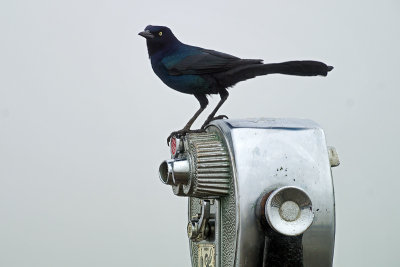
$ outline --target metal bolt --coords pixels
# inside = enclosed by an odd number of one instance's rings
[[[283,203],[279,210],[279,213],[282,219],[283,219],[286,221],[291,222],[297,220],[300,214],[300,209],[297,203],[296,203],[292,201],[287,201]]]

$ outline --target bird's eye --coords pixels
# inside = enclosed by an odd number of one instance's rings
[[[163,34],[161,30],[158,34],[159,36],[163,36],[161,35]]]

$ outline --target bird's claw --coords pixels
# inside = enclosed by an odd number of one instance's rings
[[[206,126],[212,121],[222,119],[230,119],[225,115],[221,115],[217,116],[210,118],[207,119],[202,126],[201,129],[205,129]]]
[[[176,137],[179,138],[186,135],[188,133],[201,133],[206,131],[203,129],[199,129],[195,130],[185,129],[184,127],[184,129],[177,131],[175,131],[170,134],[167,139],[167,144],[168,146],[172,137]]]

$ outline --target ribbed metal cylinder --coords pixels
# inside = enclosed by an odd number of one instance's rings
[[[187,147],[192,169],[190,183],[189,183],[183,187],[184,193],[195,197],[202,197],[223,196],[228,194],[231,176],[231,168],[227,149],[219,138],[216,133],[196,133],[187,136]]]

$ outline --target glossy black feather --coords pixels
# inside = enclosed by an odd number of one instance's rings
[[[224,53],[212,50],[203,49],[199,48],[199,54],[190,55],[184,58],[177,63],[168,68],[169,75],[202,74],[210,74],[223,72],[240,66],[252,65],[257,64],[257,65],[262,64],[262,60],[258,59],[241,59],[237,57]]]
[[[290,62],[276,63],[265,64],[255,65],[247,65],[236,67],[222,73],[214,75],[222,86],[226,87],[230,87],[241,81],[253,78],[258,76],[270,74],[281,74],[301,76],[327,76],[327,73],[334,68],[321,62],[315,61],[288,61]]]

